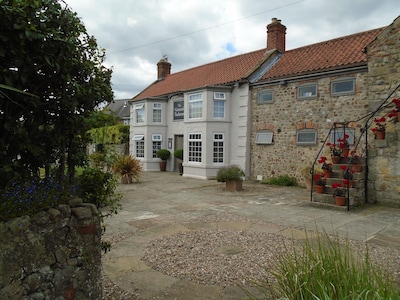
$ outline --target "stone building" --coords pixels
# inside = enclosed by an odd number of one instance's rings
[[[397,83],[398,73],[398,18],[388,27],[370,30],[286,51],[286,27],[274,17],[267,27],[267,43],[266,48],[175,73],[171,73],[171,65],[165,57],[157,64],[158,72],[157,80],[131,100],[131,130],[130,153],[143,161],[145,170],[157,170],[159,160],[154,153],[160,148],[184,150],[184,176],[207,179],[213,178],[220,167],[234,164],[244,168],[247,177],[253,179],[281,175],[295,176],[301,182],[301,169],[312,164],[321,155],[328,154],[324,146],[327,141],[335,142],[346,133],[350,136],[348,140],[352,146],[360,139],[362,145],[367,141],[367,135],[363,134],[366,120],[371,112]],[[376,148],[373,142],[357,150],[366,158],[368,151]],[[168,171],[177,170],[177,163],[172,157],[169,161]],[[398,183],[398,170],[389,170],[394,181]],[[398,157],[398,147],[390,150],[394,157]],[[327,136],[334,126],[334,135]],[[369,185],[379,184],[379,179]],[[380,194],[373,192],[371,198]]]

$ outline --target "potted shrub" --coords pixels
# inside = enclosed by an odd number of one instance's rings
[[[386,125],[385,120],[386,122],[386,118],[384,116],[378,119],[376,118],[374,118],[375,125],[371,130],[374,134],[376,139],[381,140],[385,139],[385,135]]]
[[[157,157],[161,159],[162,160],[159,165],[160,165],[160,171],[166,171],[166,169],[167,161],[171,154],[169,150],[165,149],[158,149],[156,153]]]
[[[336,182],[332,184],[333,194],[334,197],[336,202],[336,205],[340,206],[344,206],[346,203],[346,191],[342,184]]]
[[[141,162],[141,161],[136,158],[135,158],[130,155],[124,155],[118,157],[112,167],[112,169],[115,174],[119,174],[121,177],[121,183],[125,184],[132,183],[134,179],[135,181],[139,181],[140,176],[143,169]]]
[[[341,158],[342,152],[338,145],[337,144],[333,144],[329,142],[327,142],[326,145],[327,146],[330,148],[331,158],[333,163],[335,164],[339,163]]]
[[[245,175],[244,171],[239,167],[237,166],[230,166],[226,167],[223,167],[218,170],[216,178],[218,182],[225,182],[226,184],[226,190],[231,191],[238,191],[242,190],[243,178]]]
[[[183,167],[182,163],[183,159],[183,149],[178,149],[174,151],[174,157],[178,159],[179,160],[178,165],[180,175],[184,174],[183,173]]]
[[[316,174],[315,176],[314,174],[314,179],[315,189],[316,193],[321,194],[325,193],[324,192],[326,181],[322,174]]]
[[[343,178],[344,178],[343,182],[344,186],[351,188],[352,188],[354,184],[353,175],[353,171],[352,169],[348,169],[346,165],[341,165],[340,167],[343,171]]]
[[[327,163],[327,158],[325,156],[321,156],[319,160],[317,162],[322,164],[321,169],[322,167],[323,173],[325,178],[330,178],[332,174],[332,165],[331,163]]]

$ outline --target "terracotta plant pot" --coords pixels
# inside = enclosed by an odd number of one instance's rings
[[[344,157],[348,157],[350,149],[348,148],[343,148],[342,151]]]
[[[226,190],[229,191],[241,191],[243,188],[243,181],[241,180],[237,181],[226,181]]]
[[[331,178],[332,174],[332,171],[327,170],[323,170],[324,176],[324,178]]]
[[[323,194],[324,192],[325,186],[321,185],[315,185],[314,187],[317,194]]]
[[[349,185],[348,183],[349,188],[353,188],[354,184],[354,180],[349,180]],[[345,184],[344,185],[347,189],[347,184]]]
[[[344,206],[346,203],[346,197],[342,196],[335,196],[336,205],[339,206]]]
[[[385,131],[376,131],[375,134],[377,140],[384,140],[385,138]]]
[[[362,165],[360,164],[356,164],[358,165],[351,165],[351,171],[354,172],[361,172],[362,168]]]
[[[167,161],[163,161],[159,162],[160,171],[166,171],[166,169]]]
[[[341,157],[339,156],[331,156],[332,163],[335,164],[339,164],[341,160]]]

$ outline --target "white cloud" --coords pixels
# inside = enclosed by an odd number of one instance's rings
[[[399,15],[394,8],[398,6],[397,0],[378,1],[374,0],[341,0],[331,1],[309,0],[271,0],[267,1],[251,0],[226,0],[222,1],[208,0],[195,1],[173,0],[165,1],[155,0],[137,1],[115,0],[65,0],[81,18],[90,34],[95,36],[100,47],[106,48],[107,64],[113,66],[113,88],[116,98],[131,98],[155,80],[157,69],[156,64],[165,53],[172,64],[172,73],[235,55],[260,49],[266,46],[266,25],[276,16],[287,27],[286,48],[290,49],[358,32],[389,25]]]

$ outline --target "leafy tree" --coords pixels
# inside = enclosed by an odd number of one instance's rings
[[[0,5],[0,98],[0,177],[1,186],[12,180],[36,176],[39,168],[58,162],[60,181],[63,181],[66,165],[68,165],[69,177],[73,179],[74,166],[83,164],[85,148],[88,138],[86,131],[91,127],[86,120],[98,105],[112,100],[111,79],[111,70],[104,67],[105,51],[98,48],[95,38],[89,35],[77,15],[63,1],[53,0],[1,0]]]

